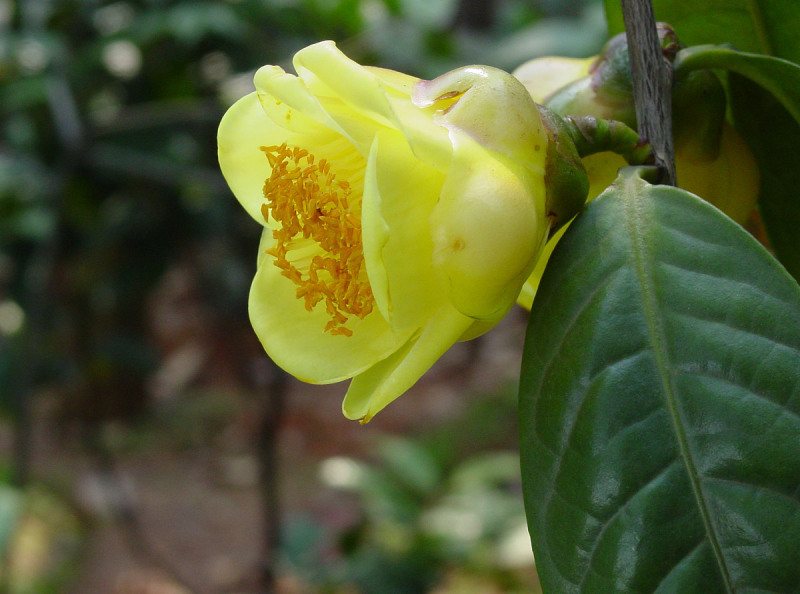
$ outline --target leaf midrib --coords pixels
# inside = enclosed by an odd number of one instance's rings
[[[629,188],[622,201],[624,223],[627,229],[631,244],[633,259],[634,275],[640,290],[645,321],[664,398],[672,424],[681,458],[684,464],[712,551],[716,560],[727,592],[734,592],[731,577],[708,510],[687,436],[684,430],[684,423],[677,405],[677,391],[672,379],[670,359],[666,346],[667,339],[659,312],[658,297],[653,283],[654,259],[651,243],[641,230],[645,227],[653,229],[653,225],[642,224],[653,217],[652,204],[645,203],[657,199],[651,193],[641,192],[641,184],[647,183],[639,179],[628,180]]]

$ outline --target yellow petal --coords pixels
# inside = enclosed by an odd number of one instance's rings
[[[258,70],[254,80],[264,111],[276,124],[301,136],[318,137],[326,133],[344,136],[364,155],[368,153],[376,128],[377,123],[338,101],[325,100],[316,96],[309,91],[304,80],[293,75],[285,73],[279,66],[265,66]]]
[[[332,41],[324,41],[304,48],[295,54],[293,62],[296,70],[311,93],[320,98],[338,98],[353,109],[365,114],[384,125],[391,126],[394,122],[395,118],[386,96],[384,83],[377,75],[345,56]]]
[[[472,323],[458,339],[459,342],[472,340],[486,333],[497,325],[499,321],[503,318],[514,305],[512,302],[505,311],[504,311],[494,319],[490,320],[473,320]]]
[[[384,316],[396,330],[420,327],[426,319],[439,309],[446,298],[439,288],[431,262],[433,247],[428,219],[439,198],[444,176],[415,157],[402,134],[396,131],[385,130],[377,135],[368,161],[362,207],[362,229],[365,260],[376,304]]]
[[[315,147],[331,145],[342,139],[337,133],[313,122],[301,132],[296,133],[278,125],[263,109],[264,103],[275,102],[264,98],[263,93],[252,93],[237,101],[223,116],[218,132],[218,155],[221,171],[233,193],[249,214],[262,225],[266,224],[260,208],[264,202],[263,185],[270,174],[269,161],[260,147],[285,144],[300,146],[313,151]]]
[[[389,70],[363,67],[340,52],[333,42],[327,40],[305,48],[295,55],[294,65],[310,92],[316,96],[327,112],[338,124],[347,136],[363,150],[364,132],[374,133],[375,125],[396,129],[403,132],[417,157],[441,171],[446,171],[451,152],[450,145],[446,132],[432,122],[432,109],[419,109],[411,103],[408,90],[415,78]],[[359,117],[371,120],[371,124],[366,124]]]
[[[524,63],[512,72],[513,76],[520,80],[530,93],[534,101],[538,103],[544,103],[549,95],[564,86],[588,74],[590,66],[598,58],[594,57],[583,59],[560,57],[541,57]]]
[[[406,391],[444,354],[472,324],[473,320],[462,315],[450,307],[446,305],[430,320],[418,336],[412,338],[396,352],[353,379],[343,401],[343,414],[350,419],[360,419],[365,422]]]
[[[400,334],[393,332],[376,309],[362,320],[352,319],[346,326],[354,331],[352,336],[332,335],[323,330],[330,318],[325,310],[324,304],[319,304],[311,313],[305,309],[304,301],[296,298],[296,285],[282,275],[265,252],[273,243],[270,229],[265,229],[260,247],[258,268],[250,291],[249,310],[252,325],[267,353],[279,366],[302,381],[313,383],[331,383],[350,378],[390,355],[406,342],[411,333]]]
[[[502,70],[486,66],[469,66],[453,70],[429,81],[422,81],[415,87],[412,101],[420,107],[441,105],[440,110],[434,117],[435,122],[452,131],[457,131],[471,138],[484,147],[504,155],[533,171],[543,172],[545,164],[545,146],[547,135],[538,110],[525,87],[515,78]]]
[[[281,67],[269,65],[259,68],[254,77],[254,83],[265,112],[278,126],[304,134],[318,132],[318,125],[341,133],[335,122],[325,110],[318,99],[308,91],[303,81],[296,76],[285,72]]]
[[[447,129],[434,123],[434,115],[437,110],[435,106],[421,108],[414,105],[411,101],[410,97],[404,94],[390,92],[386,95],[396,116],[396,127],[403,133],[415,156],[426,164],[442,173],[446,173],[449,167],[452,156],[452,146]]]
[[[264,154],[259,147],[272,144],[279,138],[286,136],[286,131],[278,127],[264,114],[256,93],[252,93],[237,101],[223,116],[218,131],[218,157],[222,173],[235,196],[250,215],[262,225],[266,224],[260,208],[264,200],[262,189],[265,179],[270,175],[270,166]]]
[[[528,310],[530,310],[539,285],[546,266],[558,241],[561,239],[570,223],[568,223],[559,229],[546,243],[538,259],[533,271],[523,285],[521,292],[517,300],[518,304]]]
[[[433,123],[434,114],[440,109],[436,106],[422,107],[415,106],[411,100],[411,96],[420,79],[392,70],[374,67],[365,67],[383,81],[385,92],[394,116],[394,125],[403,133],[417,158],[441,172],[445,173],[449,167],[452,150],[447,130]]]
[[[602,152],[585,157],[582,161],[586,170],[590,185],[587,202],[595,198],[609,186],[616,178],[620,168],[628,164],[622,156],[609,152]]]
[[[433,261],[446,293],[455,307],[464,314],[477,319],[496,319],[516,300],[523,283],[530,273],[543,246],[549,226],[544,215],[544,176],[529,172],[505,157],[486,150],[471,139],[454,131],[453,136],[456,149],[452,167],[444,184],[441,200],[430,217],[434,247]]]
[[[364,68],[376,75],[390,88],[400,92],[403,94],[410,96],[413,90],[414,86],[421,79],[400,72],[384,68],[369,66],[365,66]]]

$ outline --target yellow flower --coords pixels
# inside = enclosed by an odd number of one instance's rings
[[[330,41],[303,48],[293,59],[297,77],[276,66],[264,66],[255,75],[256,92],[239,99],[222,118],[218,138],[220,167],[234,194],[253,218],[264,226],[249,306],[251,322],[267,353],[285,370],[308,383],[329,383],[353,378],[343,403],[345,417],[366,421],[410,387],[457,340],[471,338],[488,330],[511,308],[544,243],[549,226],[544,203],[544,132],[536,107],[522,85],[507,73],[486,67],[462,68],[429,82],[392,71],[361,66],[345,57]]]

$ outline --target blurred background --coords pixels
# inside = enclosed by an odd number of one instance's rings
[[[607,34],[599,1],[587,0],[0,0],[0,593],[245,594],[259,592],[405,593],[536,592],[538,587],[521,501],[516,438],[516,384],[526,315],[516,310],[486,337],[454,347],[417,386],[364,427],[344,419],[339,409],[346,385],[305,386],[275,371],[249,328],[246,303],[260,229],[233,200],[216,164],[216,127],[227,106],[251,90],[254,69],[269,62],[289,68],[294,51],[313,42],[332,38],[353,59],[429,78],[463,64],[480,63],[511,69],[530,58],[551,54],[586,57],[598,52]]]

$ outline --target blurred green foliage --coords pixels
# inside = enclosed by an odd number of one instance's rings
[[[21,491],[0,483],[0,552],[4,561],[0,569],[0,581],[6,594],[47,594],[62,591],[64,587],[74,576],[76,561],[82,551],[84,536],[78,517],[74,510],[61,499],[39,487]]]
[[[25,449],[30,401],[44,385],[58,398],[61,419],[90,428],[107,419],[131,419],[147,413],[154,393],[152,379],[181,338],[153,325],[159,288],[176,268],[190,273],[191,304],[202,303],[202,338],[217,359],[228,357],[242,382],[257,382],[250,360],[263,355],[247,321],[247,294],[254,269],[259,230],[235,202],[219,172],[216,157],[216,128],[227,106],[252,89],[252,75],[257,67],[270,62],[290,69],[293,52],[321,39],[334,39],[351,58],[429,78],[466,63],[483,63],[511,69],[524,60],[546,54],[589,55],[597,52],[606,37],[601,5],[595,0],[0,0],[0,413],[16,422]],[[442,432],[437,442],[388,444],[383,456],[395,475],[390,479],[376,473],[362,491],[368,506],[389,506],[396,518],[418,523],[422,510],[449,497],[443,490],[445,457],[457,454],[459,434],[452,440]],[[380,556],[382,572],[394,568],[381,551],[367,552],[367,532],[353,537],[364,579],[379,566],[368,555]],[[437,555],[426,549],[429,538],[416,528],[421,579]],[[430,464],[420,464],[420,446],[440,456]],[[494,417],[489,414],[474,431],[493,432]],[[14,463],[25,464],[24,451]]]
[[[0,358],[0,384],[25,392],[42,379],[68,387],[71,412],[93,419],[130,416],[145,409],[145,378],[156,369],[162,350],[147,329],[148,299],[167,269],[181,263],[194,271],[217,326],[247,332],[246,299],[258,230],[234,203],[216,167],[216,127],[225,108],[251,88],[252,72],[265,62],[288,66],[294,50],[321,39],[332,38],[354,59],[429,77],[471,61],[511,68],[524,59],[545,53],[590,54],[601,45],[605,30],[599,3],[507,0],[473,2],[409,0],[238,0],[227,1],[147,0],[1,0],[0,5]],[[14,350],[25,365],[10,364]],[[9,405],[9,389],[1,397]]]
[[[514,389],[471,404],[460,416],[433,431],[427,440],[385,436],[378,444],[370,462],[337,455],[322,461],[319,474],[322,484],[355,500],[359,514],[346,525],[335,530],[328,522],[303,515],[286,524],[284,554],[292,572],[304,581],[304,589],[322,592],[365,592],[383,594],[420,592],[455,593],[475,592],[540,593],[521,498],[520,462],[516,447]],[[497,419],[503,418],[508,431],[473,435],[467,432],[484,416],[486,403],[492,403]],[[474,437],[469,445],[458,453],[442,444],[454,432]]]

